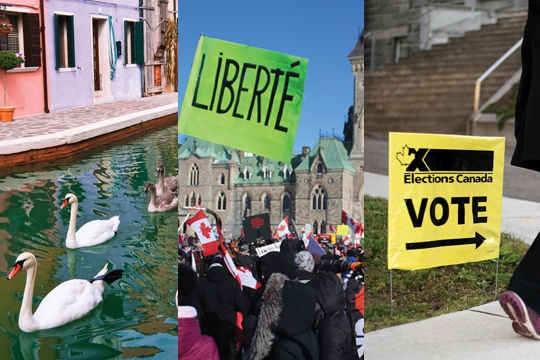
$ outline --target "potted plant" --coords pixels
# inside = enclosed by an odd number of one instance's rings
[[[13,28],[8,18],[1,18],[0,21],[0,31],[3,35],[7,36],[12,30]]]
[[[7,106],[7,71],[16,67],[20,64],[24,63],[25,59],[23,54],[19,53],[15,54],[14,52],[7,50],[0,50],[0,69],[4,70],[4,106],[0,108],[0,122],[9,122],[13,119],[13,115],[15,107],[11,106]]]

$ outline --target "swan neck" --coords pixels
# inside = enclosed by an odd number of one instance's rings
[[[150,204],[155,207],[156,205],[156,189],[157,188],[153,187],[150,189],[151,195]]]
[[[36,273],[36,267],[32,266],[25,271],[27,271],[27,275],[22,304],[19,316],[19,328],[23,327],[27,329],[30,325],[31,327],[35,321],[34,317],[32,313],[32,300],[33,296]],[[23,325],[26,324],[26,326]]]
[[[69,222],[69,224],[67,236],[66,241],[66,246],[68,247],[72,247],[76,246],[76,240],[75,236],[76,232],[76,225],[77,215],[78,203],[77,201],[71,204],[70,224]]]
[[[164,180],[165,176],[164,175],[164,171],[159,171],[159,177],[158,184],[162,189],[164,186]]]

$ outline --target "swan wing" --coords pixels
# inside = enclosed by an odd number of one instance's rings
[[[93,286],[89,281],[85,280],[74,279],[62,283],[48,293],[42,301],[34,314],[34,318],[38,323],[40,329],[47,329],[57,327],[83,317],[96,307],[102,300],[102,296],[103,288]]]
[[[107,220],[96,220],[89,222],[84,225],[77,231],[75,236],[77,244],[80,247],[92,246],[95,245],[100,244],[114,237],[120,223],[119,216],[114,216]]]
[[[166,190],[173,192],[175,192],[178,188],[178,181],[177,177],[173,176],[168,176],[170,177],[165,178],[165,186]]]
[[[167,211],[178,207],[178,195],[174,193],[170,192],[167,192],[163,194],[163,195],[156,199],[156,208],[160,211]]]

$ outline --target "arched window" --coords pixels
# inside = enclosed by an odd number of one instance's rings
[[[319,163],[317,166],[317,174],[319,175],[323,174],[323,167],[322,163]]]
[[[217,209],[220,210],[226,210],[226,196],[224,192],[222,191],[221,191],[218,197],[217,204]]]
[[[312,207],[314,211],[326,211],[327,208],[326,195],[325,189],[320,184],[314,189],[312,197]]]
[[[200,193],[198,197],[197,205],[202,205],[202,198]]]
[[[220,184],[223,185],[225,184],[225,174],[221,173],[220,180]]]
[[[321,222],[320,229],[321,234],[325,234],[326,232],[326,224],[324,220]]]
[[[195,185],[195,186],[199,185],[199,169],[197,165],[197,164],[194,163],[191,168],[190,173],[190,181],[189,185]]]
[[[264,198],[264,210],[270,211],[270,197],[267,193]]]
[[[283,210],[285,211],[289,211],[290,209],[290,198],[288,194],[285,194],[283,200]]]
[[[248,167],[247,166],[244,170],[244,179],[246,180],[250,180],[251,178],[251,174]]]
[[[317,221],[314,221],[313,226],[313,231],[312,231],[314,235],[317,235],[318,233],[318,225]]]
[[[189,207],[189,196],[187,193],[185,197],[185,202],[184,202],[186,207]]]
[[[269,167],[265,166],[267,167],[264,167],[263,171],[264,175],[263,174],[264,178],[265,179],[270,179],[271,175],[271,173]]]
[[[194,192],[193,194],[192,192],[190,204],[191,207],[196,206],[196,200]]]
[[[248,211],[250,215],[251,213],[251,199],[249,195],[247,193],[244,202],[244,218],[246,215],[247,217]]]

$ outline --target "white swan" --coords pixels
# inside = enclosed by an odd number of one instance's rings
[[[120,223],[119,216],[114,216],[107,220],[96,220],[89,222],[84,225],[76,232],[76,225],[78,205],[77,197],[73,194],[67,194],[61,207],[62,210],[66,205],[71,204],[71,213],[69,226],[66,241],[66,247],[72,249],[97,245],[102,243],[114,237]]]
[[[149,190],[151,193],[151,198],[148,207],[148,212],[162,212],[172,210],[178,208],[178,194],[171,192],[164,192],[161,196],[156,198],[156,185],[150,182],[145,185],[145,198]]]
[[[165,168],[163,163],[159,164],[158,163],[156,177],[159,177],[158,182],[156,185],[156,195],[159,196],[168,191],[175,192],[178,188],[178,177],[170,175],[165,179]]]
[[[37,261],[33,254],[26,252],[19,255],[7,279],[11,279],[22,269],[27,271],[26,283],[18,323],[21,330],[27,333],[57,327],[83,317],[96,307],[102,300],[102,294],[104,290],[104,281],[110,284],[121,277],[123,270],[118,269],[107,271],[107,264],[93,279],[87,280],[75,279],[63,282],[48,293],[43,299],[34,314],[32,314],[32,300],[37,267]]]

